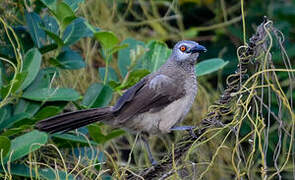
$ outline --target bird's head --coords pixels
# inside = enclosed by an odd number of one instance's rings
[[[200,45],[197,43],[193,41],[182,40],[184,41],[179,41],[174,47],[172,51],[172,58],[178,62],[186,63],[195,64],[200,53],[202,52],[206,52],[207,50],[204,46]]]

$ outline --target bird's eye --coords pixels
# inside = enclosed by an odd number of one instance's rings
[[[183,52],[185,52],[187,48],[185,45],[181,45],[183,46],[180,46],[180,50]]]

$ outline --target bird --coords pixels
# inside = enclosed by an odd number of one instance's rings
[[[171,54],[164,64],[156,71],[142,78],[138,83],[127,89],[117,101],[114,106],[87,109],[70,112],[51,117],[47,119],[37,122],[35,126],[38,130],[50,133],[65,132],[72,130],[97,122],[102,122],[116,128],[121,128],[133,133],[139,133],[146,147],[149,159],[152,165],[158,164],[153,156],[147,138],[151,135],[159,135],[168,133],[174,130],[191,130],[194,126],[177,126],[185,117],[191,108],[197,93],[197,80],[195,72],[195,65],[200,53],[208,51],[205,47],[194,41],[183,40],[176,43],[173,48]]]

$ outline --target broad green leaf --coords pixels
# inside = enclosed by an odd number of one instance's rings
[[[22,90],[22,85],[26,79],[28,74],[29,74],[28,71],[24,71],[22,72],[17,74],[16,78],[16,82],[13,84],[12,93],[13,93],[19,90]]]
[[[49,37],[60,47],[64,46],[64,42],[63,41],[59,36],[52,32],[46,29],[44,29],[44,30]]]
[[[128,47],[124,49],[119,50],[118,55],[118,66],[122,77],[125,77],[126,75],[131,62],[131,58],[130,56],[131,50],[136,51],[137,47],[140,46],[144,46],[144,43],[142,41],[138,41],[132,38],[128,38],[123,41],[122,41],[120,45],[127,44],[128,44]]]
[[[54,12],[56,11],[56,0],[41,0],[44,4],[46,6],[51,10]]]
[[[85,67],[86,65],[81,55],[78,53],[68,48],[67,48],[59,54],[56,58],[57,59],[52,58],[51,57],[50,62],[56,66],[61,68],[64,69],[79,69]]]
[[[96,142],[100,144],[100,143],[104,143],[117,137],[125,133],[125,131],[120,129],[116,129],[110,132],[109,134],[105,135],[101,132],[101,126],[97,124],[92,124],[88,126],[88,131],[91,138]]]
[[[187,39],[193,38],[197,36],[198,32],[198,30],[194,27],[192,27],[188,29],[183,32],[183,36]]]
[[[30,118],[34,116],[36,112],[40,109],[41,105],[41,103],[40,102],[32,101],[27,100],[20,98],[18,102],[15,106],[14,108],[14,112],[13,114],[15,115],[26,112],[27,113],[29,114]]]
[[[1,134],[3,136],[9,137],[11,136],[15,136],[19,134],[24,132],[25,131],[26,131],[32,127],[33,126],[29,125],[25,124],[27,125],[22,125],[18,127],[14,128],[10,128],[6,130],[6,131]]]
[[[1,157],[5,157],[8,152],[9,152],[11,144],[9,138],[8,138],[4,136],[0,136],[0,159],[1,161]],[[2,150],[2,155],[1,153]]]
[[[95,83],[91,84],[89,88],[87,90],[84,96],[81,104],[88,107],[91,107],[97,100],[103,88],[103,85],[100,83]]]
[[[148,70],[144,69],[139,69],[132,71],[128,77],[127,81],[125,82],[127,83],[122,84],[118,87],[116,87],[116,90],[121,90],[126,89],[132,86],[142,79],[144,77],[150,73]]]
[[[86,20],[82,18],[76,18],[72,23],[68,25],[64,32],[63,37],[64,38],[62,38],[66,46],[67,45],[71,45],[75,43],[79,40],[84,37],[92,37],[93,35],[93,33],[87,24]]]
[[[58,20],[60,25],[61,31],[62,32],[64,31],[67,25],[68,25],[76,18],[74,13],[70,7],[65,3],[63,2],[59,2],[57,5],[56,9],[56,13],[55,14]]]
[[[222,68],[227,64],[228,64],[228,61],[225,61],[219,58],[215,58],[211,59],[205,60],[197,64],[195,68],[196,72],[196,75],[199,76],[205,75],[216,71]]]
[[[13,85],[12,90],[11,88],[11,93],[13,93],[17,91],[21,86],[25,80],[28,73],[28,72],[25,71],[25,72],[18,73],[16,76],[14,83],[12,84],[12,80],[9,85],[3,86],[0,90],[1,96],[2,98],[6,96],[7,94],[8,92],[9,94],[9,90],[11,87],[11,85]]]
[[[169,57],[172,51],[167,46],[165,43],[157,41],[150,41],[146,46],[147,49],[149,49],[148,52],[145,53],[139,65],[140,68],[146,69],[150,71],[151,72],[155,72],[160,66],[164,64]]]
[[[118,45],[113,48],[112,49],[112,50],[108,53],[113,54],[122,49],[124,49],[128,47],[128,44],[121,44],[123,45]]]
[[[115,34],[111,32],[107,31],[99,31],[94,34],[95,38],[101,43],[102,47],[105,51],[111,51],[111,49],[115,47],[119,42],[119,40]]]
[[[77,11],[78,8],[80,3],[84,2],[84,0],[64,0],[65,3],[69,5],[70,8],[71,6],[71,8],[74,12]]]
[[[43,20],[44,28],[42,28],[46,33],[49,37],[47,37],[47,41],[51,42],[49,43],[54,43],[54,42],[58,43],[62,43],[59,41],[61,40],[58,35],[59,33],[59,26],[55,18],[46,14],[43,18]]]
[[[49,117],[51,117],[60,113],[63,110],[59,107],[55,106],[47,106],[43,108],[34,116],[35,121],[36,120],[40,120],[45,119]]]
[[[87,90],[84,96],[82,103],[84,106],[91,107],[100,107],[107,106],[111,100],[112,98],[112,89],[108,86],[98,83],[93,83]]]
[[[65,180],[75,180],[75,177],[71,174],[66,173],[65,171],[57,170],[55,168],[54,172],[53,170],[49,168],[45,168],[41,169],[42,168],[38,169],[38,174],[45,179],[50,180],[56,179]]]
[[[119,80],[116,73],[114,69],[110,67],[108,67],[107,82],[112,81],[117,81],[115,82],[119,81]],[[105,73],[106,69],[104,66],[103,68],[99,68],[99,75],[102,81],[103,81],[105,77]]]
[[[37,75],[39,71],[41,64],[41,60],[42,56],[38,49],[34,48],[34,49],[29,50],[26,54],[24,58],[23,69],[24,72],[28,72],[28,73],[25,79],[20,88],[20,89],[24,89],[30,85]]]
[[[34,80],[30,85],[25,91],[32,91],[36,89],[44,88],[48,88],[50,86],[51,76],[50,71],[51,71],[50,69],[52,68],[47,68],[45,69],[41,69],[38,74]],[[56,73],[54,74],[58,74],[57,72],[53,72],[53,74]],[[57,76],[59,75],[55,75]]]
[[[113,130],[105,136],[105,141],[108,141],[117,137],[122,136],[120,135],[125,134],[125,131],[121,129],[116,129],[114,130]]]
[[[113,93],[111,88],[109,86],[105,85],[104,85],[99,95],[99,96],[95,102],[91,107],[103,107],[107,106],[110,102],[112,98],[112,93]]]
[[[31,49],[37,46],[35,44],[33,40],[33,39],[30,34],[27,27],[23,26],[19,25],[21,26],[17,26],[13,28],[15,33],[17,36],[18,40],[20,43],[21,47],[24,53],[25,52],[26,52]],[[1,46],[0,48],[1,50]]]
[[[26,22],[28,29],[29,32],[35,44],[38,48],[42,47],[43,45],[46,41],[46,37],[45,33],[42,29],[42,20],[39,15],[33,12],[29,12],[25,11],[25,16]]]
[[[0,125],[7,119],[11,116],[12,113],[11,112],[12,110],[10,109],[12,109],[10,105],[7,105],[1,108],[0,109],[0,115],[1,113],[0,120]]]
[[[33,170],[29,167],[23,164],[11,164],[10,167],[10,173],[13,175],[23,177],[39,179],[44,179],[51,180],[55,179],[66,180],[74,180],[74,179],[73,175],[69,174],[67,174],[63,171],[57,170],[53,170],[49,168],[38,168],[37,171],[38,176],[36,173],[35,169]],[[3,173],[4,173],[4,171],[1,166],[0,168],[0,172]],[[7,168],[5,166],[6,170],[7,172]],[[58,174],[58,177],[55,176]]]
[[[12,126],[14,126],[12,125],[25,119],[26,119],[30,118],[30,114],[24,112],[19,114],[18,114],[11,117],[7,119],[0,124],[0,131],[4,129],[4,128],[8,128]]]
[[[26,91],[23,95],[22,97],[26,99],[38,101],[75,101],[79,99],[80,98],[80,94],[76,91],[74,89],[68,88],[59,88],[55,89],[51,88],[52,89],[46,88],[40,88],[42,89],[38,89],[30,91]]]
[[[59,32],[59,26],[55,18],[47,14],[43,17],[43,23],[46,29],[51,32],[55,34],[58,34]]]
[[[77,143],[89,144],[88,140],[84,138],[86,137],[82,136],[79,136],[71,134],[53,134],[52,137],[65,140],[70,141]],[[97,143],[93,141],[90,141],[90,144],[93,145],[97,145]]]
[[[38,130],[33,130],[35,131],[32,131],[23,135],[19,136],[12,140],[11,141],[11,147],[9,152],[4,159],[4,162],[7,162],[9,159],[10,154],[12,154],[10,159],[11,161],[12,162],[25,156],[34,151],[38,149],[47,142],[48,137],[46,133],[37,131]]]
[[[98,124],[92,124],[87,126],[89,134],[92,139],[99,144],[103,143],[107,140],[105,140],[105,136],[103,133],[102,135],[101,128]]]
[[[53,43],[46,45],[39,49],[39,50],[41,54],[45,54],[51,51],[58,49],[58,45],[56,43]]]

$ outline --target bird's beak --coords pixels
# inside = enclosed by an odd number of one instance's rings
[[[193,47],[188,51],[191,53],[195,53],[200,52],[198,53],[202,52],[206,52],[207,50],[204,46],[200,45],[197,45]]]

